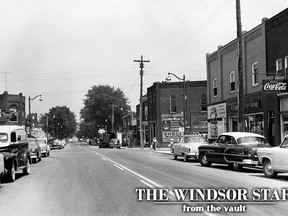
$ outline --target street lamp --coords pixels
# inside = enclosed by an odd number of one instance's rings
[[[183,78],[178,77],[178,76],[173,73],[168,72],[168,77],[167,75],[166,81],[169,82],[171,81],[171,79],[170,75],[172,75],[178,79],[178,80],[183,82],[183,112],[184,128],[184,135],[186,132],[187,116],[187,99],[186,82],[185,75],[184,73]]]
[[[39,101],[43,101],[42,95],[40,95],[42,94],[38,95],[32,98],[31,99],[29,95],[29,122],[30,130],[30,134],[31,136],[32,126],[31,111],[31,105],[32,101],[38,97],[39,97]]]

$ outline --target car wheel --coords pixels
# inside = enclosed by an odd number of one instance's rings
[[[239,171],[243,169],[243,165],[241,165],[238,163],[231,163],[233,164],[229,164],[229,168],[230,167],[235,171]]]
[[[177,157],[179,156],[175,155],[174,156],[174,160],[177,160]]]
[[[266,160],[263,165],[263,172],[266,177],[272,178],[276,177],[278,173],[274,171],[272,165],[271,166],[271,162],[270,160]]]
[[[184,162],[187,162],[189,158],[189,157],[185,155],[183,159]]]
[[[203,166],[207,166],[205,167],[211,166],[212,163],[207,160],[207,158],[206,153],[205,155],[204,153],[199,156],[200,164]]]
[[[16,177],[14,165],[13,164],[10,170],[8,170],[7,174],[7,178],[9,182],[14,182]]]

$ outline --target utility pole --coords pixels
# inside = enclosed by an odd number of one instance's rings
[[[236,10],[237,30],[238,50],[238,89],[238,130],[239,132],[243,132],[244,130],[244,90],[243,71],[243,60],[242,37],[242,30],[241,17],[240,0],[236,0]]]
[[[7,92],[7,73],[12,73],[10,72],[0,72],[5,74],[5,88]]]
[[[139,116],[139,122],[140,126],[139,124],[140,129],[139,127],[140,139],[140,145],[142,149],[144,147],[143,136],[142,119],[142,100],[143,94],[142,96],[143,88],[143,74],[144,62],[150,62],[150,60],[143,60],[143,56],[141,54],[141,59],[139,60],[134,60],[134,62],[139,62],[140,64],[140,102],[139,113],[140,111]]]

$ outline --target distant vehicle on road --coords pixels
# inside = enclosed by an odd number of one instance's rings
[[[115,138],[112,138],[109,143],[109,148],[116,148],[120,149],[121,145],[119,139]]]
[[[232,169],[236,170],[240,170],[246,165],[255,166],[260,164],[258,158],[257,153],[257,149],[264,147],[271,147],[268,143],[265,137],[259,134],[254,133],[242,132],[229,132],[223,133],[217,139],[216,143],[208,145],[202,145],[198,147],[199,153],[199,160],[202,166],[209,166],[213,163],[224,164],[228,164]]]
[[[50,143],[50,148],[51,150],[56,149],[58,149],[59,150],[64,148],[65,147],[64,142],[63,144],[60,140],[56,139],[56,141],[55,139],[51,145]]]
[[[190,158],[196,160],[198,159],[198,154],[199,156],[198,149],[199,145],[208,144],[207,140],[202,135],[198,134],[196,135],[184,135],[179,138],[178,142],[177,142],[172,145],[173,151],[172,150],[175,161],[178,157],[183,157],[183,159],[185,162],[189,160]]]
[[[117,133],[111,132],[106,132],[102,134],[101,134],[99,146],[99,148],[109,148],[111,147],[110,144],[113,145],[114,145],[112,140],[112,144],[111,142],[111,139],[117,139],[116,134]]]
[[[34,161],[36,163],[40,161],[41,161],[42,157],[42,151],[40,145],[38,143],[36,138],[28,138],[28,139],[30,154],[31,157],[33,162]]]
[[[283,141],[279,146],[271,148],[261,148],[257,150],[257,153],[259,160],[263,166],[263,172],[266,177],[271,178],[275,177],[280,173],[288,173],[288,136],[285,136]]]
[[[29,175],[30,171],[32,159],[31,160],[30,152],[28,146],[27,135],[23,127],[14,125],[0,125],[0,152],[4,157],[5,176],[7,180],[11,182],[15,181],[15,172],[21,170],[22,170],[24,174]]]

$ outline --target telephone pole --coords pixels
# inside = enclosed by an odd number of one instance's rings
[[[142,119],[142,100],[143,94],[142,96],[143,88],[143,74],[144,62],[150,62],[150,60],[143,60],[143,56],[141,54],[141,59],[139,60],[134,60],[134,62],[139,62],[140,64],[140,99],[139,116],[139,125],[140,123],[139,127],[140,139],[140,145],[142,149],[144,147],[143,136]]]
[[[243,53],[242,46],[242,30],[241,17],[240,0],[236,0],[236,10],[237,30],[238,50],[238,79],[239,79],[238,83],[239,87],[238,94],[238,131],[240,132],[244,131],[244,92],[243,73],[243,56],[242,51]]]
[[[10,72],[0,72],[5,74],[5,88],[7,92],[7,73],[12,73]]]

